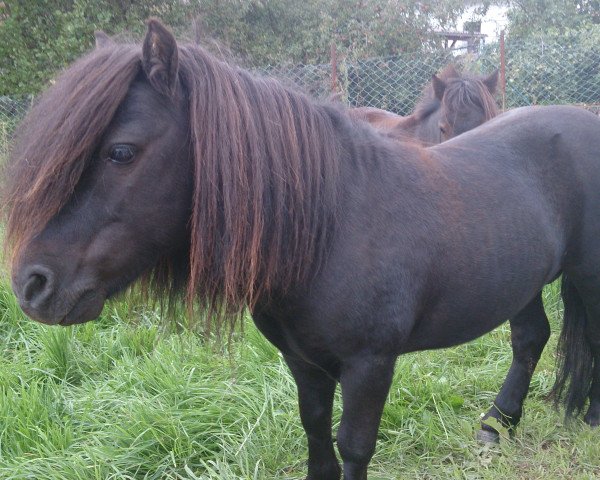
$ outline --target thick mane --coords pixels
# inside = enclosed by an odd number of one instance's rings
[[[184,94],[189,103],[194,172],[181,172],[194,175],[194,192],[191,206],[189,272],[186,276],[188,299],[214,312],[236,314],[248,306],[308,279],[323,260],[331,230],[334,226],[339,184],[338,177],[340,147],[333,125],[343,117],[331,107],[316,105],[304,95],[290,90],[273,79],[259,78],[216,59],[197,45],[182,45],[179,54],[179,77]],[[35,142],[20,141],[12,156],[5,193],[7,221],[7,245],[14,255],[61,210],[73,193],[109,124],[135,78],[142,74],[140,47],[112,44],[92,52],[69,68],[43,96],[25,120],[20,138]],[[171,278],[170,259],[164,259],[145,278],[164,292],[179,284]]]
[[[191,132],[195,159],[195,180],[191,234],[189,297],[196,297],[213,311],[225,308],[235,312],[276,291],[283,292],[293,284],[306,280],[323,259],[330,230],[333,226],[338,195],[339,147],[331,114],[327,108],[313,104],[308,97],[288,89],[275,80],[255,77],[246,72],[218,60],[197,46],[185,46],[180,49],[181,80],[189,95]]]
[[[6,182],[3,189],[2,202],[7,222],[5,247],[15,256],[23,244],[43,229],[48,222],[68,201],[94,153],[102,134],[106,129],[127,92],[132,81],[140,70],[139,53],[133,46],[115,46],[99,49],[82,58],[62,74],[30,111],[18,131],[12,154],[3,176]]]

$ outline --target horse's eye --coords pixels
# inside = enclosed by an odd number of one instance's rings
[[[440,132],[443,134],[447,133],[446,132],[446,130],[444,126],[440,125]]]
[[[130,163],[133,159],[135,154],[135,147],[131,145],[125,144],[112,145],[109,153],[108,158],[111,162],[118,164],[126,164]]]

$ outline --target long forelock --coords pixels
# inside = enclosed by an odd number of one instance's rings
[[[494,98],[489,90],[479,78],[469,77],[459,78],[448,83],[443,99],[444,107],[447,112],[455,112],[469,108],[475,107],[481,109],[485,116],[486,121],[498,115],[498,108]]]
[[[140,68],[140,49],[130,45],[111,45],[91,52],[68,68],[41,97],[28,114],[18,130],[12,151],[3,176],[5,182],[2,193],[3,214],[7,224],[5,246],[10,258],[14,259],[20,249],[28,240],[41,231],[69,200],[99,142]]]

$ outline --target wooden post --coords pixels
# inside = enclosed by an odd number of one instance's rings
[[[332,40],[330,50],[331,72],[331,90],[333,94],[337,93],[338,86],[337,63],[337,56],[336,43]]]
[[[505,51],[505,32],[503,29],[500,34],[500,78],[501,88],[502,110],[505,111],[506,109],[506,74]]]

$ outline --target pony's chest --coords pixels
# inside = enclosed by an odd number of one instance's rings
[[[328,333],[314,327],[311,322],[297,315],[267,313],[263,311],[259,313],[255,312],[252,316],[254,323],[261,333],[276,347],[284,354],[292,357],[299,358],[326,371],[332,378],[339,379],[339,371],[340,359],[336,352],[338,346],[332,332]]]

